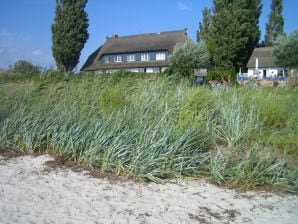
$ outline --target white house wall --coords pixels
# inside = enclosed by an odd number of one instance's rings
[[[253,77],[254,75],[254,73],[255,69],[253,68],[248,68],[247,76],[249,77]]]
[[[262,79],[264,76],[264,71],[266,71],[266,78],[277,77],[278,75],[279,70],[280,70],[282,69],[274,68],[259,68],[257,72],[255,68],[248,68],[248,74],[247,72],[248,77],[250,77]]]

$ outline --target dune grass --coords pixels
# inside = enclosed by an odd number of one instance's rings
[[[297,148],[297,116],[298,106],[296,89],[257,89],[250,87],[232,88],[214,88],[191,86],[186,80],[174,81],[162,76],[121,72],[110,75],[88,75],[80,76],[55,74],[45,75],[32,79],[18,80],[2,79],[0,86],[0,149],[15,147],[27,152],[59,153],[65,155],[70,159],[85,162],[95,167],[134,177],[138,179],[160,182],[167,178],[176,178],[204,176],[215,182],[239,187],[250,188],[266,184],[278,184],[292,190],[297,188],[297,161],[298,155]]]

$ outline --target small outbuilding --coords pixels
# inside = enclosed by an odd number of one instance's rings
[[[260,48],[255,48],[247,64],[247,77],[251,78],[266,79],[273,79],[279,77],[287,77],[287,70],[276,65],[275,64],[273,58],[273,47],[262,47]]]
[[[201,69],[203,68],[199,69],[195,69],[194,71],[195,81],[196,84],[202,84],[206,83],[207,71],[207,69],[205,68]]]

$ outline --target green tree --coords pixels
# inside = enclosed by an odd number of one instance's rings
[[[26,75],[31,75],[38,74],[40,73],[40,69],[39,67],[34,65],[30,62],[23,60],[18,60],[14,65],[10,66],[9,71],[15,74]]]
[[[88,22],[88,16],[84,9],[87,3],[87,0],[56,0],[56,6],[54,23],[52,25],[52,54],[55,59],[58,70],[64,72],[71,72],[75,68],[79,61],[80,54],[89,36],[87,29],[89,25]]]
[[[279,66],[287,68],[298,68],[298,30],[295,30],[295,31],[288,35],[289,36],[283,35],[279,35],[274,43],[273,48],[273,58],[275,63]]]
[[[193,69],[201,68],[205,68],[208,67],[209,63],[209,56],[208,51],[206,45],[204,41],[200,41],[197,45],[191,41],[186,41],[185,43],[181,43],[176,46],[173,54],[170,59],[170,70],[171,70],[183,76],[184,77],[190,77],[193,73]]]
[[[204,34],[207,34],[208,32],[209,26],[210,28],[211,18],[211,9],[206,7],[205,7],[202,12],[203,17],[203,21],[201,22],[199,22],[199,30],[197,32],[197,42],[199,42],[199,41],[204,39]]]
[[[283,7],[283,3],[282,0],[272,0],[271,9],[271,11],[269,15],[269,19],[268,23],[266,23],[265,45],[266,46],[272,46],[274,42],[278,35],[283,34],[284,26],[284,20],[282,14]]]
[[[213,0],[213,14],[211,18],[210,26],[207,33],[203,34],[211,57],[212,65],[217,68],[229,68],[234,67],[235,71],[240,67],[244,67],[246,64],[253,50],[256,46],[260,38],[259,23],[259,17],[261,13],[262,5],[260,0]]]
[[[257,47],[260,39],[261,33],[259,27],[259,19],[262,12],[262,5],[261,0],[247,0],[242,2],[240,5],[240,9],[242,3],[244,10],[243,9],[243,14],[241,20],[241,25],[245,26],[246,28],[244,31],[243,36],[247,36],[247,40],[244,47],[239,49],[236,60],[234,64],[236,64],[237,65],[233,67],[238,70],[238,68],[242,67],[246,67],[246,65],[255,47]]]

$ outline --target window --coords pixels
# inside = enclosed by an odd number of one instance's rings
[[[134,61],[135,61],[135,55],[133,54],[127,56],[127,61],[131,61],[129,62]]]
[[[150,61],[150,55],[147,53],[143,53],[145,54],[141,54],[141,61]]]
[[[156,67],[150,67],[152,68],[148,67],[150,68],[146,68],[146,73],[159,73],[160,71],[160,69]]]
[[[122,57],[120,56],[115,56],[114,58],[114,62],[122,62]]]
[[[106,56],[104,60],[106,62],[104,63],[109,63],[110,61],[110,57],[108,56]]]
[[[156,59],[157,61],[161,60],[159,61],[163,60],[163,62],[166,58],[166,57],[165,53],[156,53]]]

